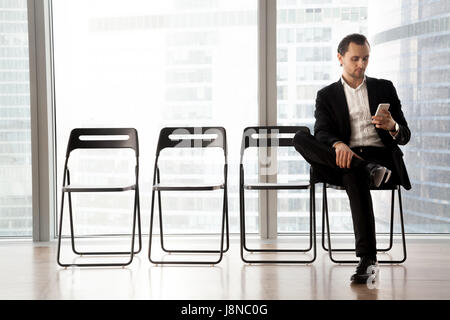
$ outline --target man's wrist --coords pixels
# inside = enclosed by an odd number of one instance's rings
[[[391,133],[395,133],[398,132],[399,128],[399,127],[398,123],[394,122],[395,123],[392,129],[388,131]]]
[[[389,131],[390,134],[394,140],[396,140],[399,134],[399,125],[396,123],[395,127],[393,131]]]
[[[333,143],[332,147],[335,148],[336,148],[337,145],[344,142],[340,141],[335,141],[337,142]]]

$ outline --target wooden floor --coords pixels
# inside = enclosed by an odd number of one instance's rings
[[[230,252],[226,253],[221,263],[215,266],[156,266],[150,263],[147,257],[148,239],[144,237],[144,249],[127,268],[60,268],[56,262],[56,243],[33,243],[26,241],[0,241],[0,299],[202,299],[240,299],[417,299],[450,299],[450,238],[425,236],[407,237],[408,249],[408,258],[404,264],[392,266],[381,265],[379,278],[375,288],[370,288],[366,285],[351,285],[349,279],[355,268],[355,265],[338,265],[331,263],[326,252],[319,245],[317,260],[311,265],[246,265],[240,259],[238,238],[232,236]],[[166,246],[174,248],[178,245],[186,246],[206,243],[213,243],[211,238],[170,238]],[[105,243],[125,244],[124,240],[106,239],[104,240],[84,240],[79,244],[99,246]],[[63,258],[67,261],[75,261],[71,256],[69,243],[65,241]],[[352,243],[350,239],[338,242],[348,245]],[[395,249],[391,256],[400,255],[400,250]],[[272,242],[265,241],[267,247],[273,246]],[[75,259],[79,262],[84,262],[85,257]],[[286,258],[291,256],[278,255],[274,257]],[[261,256],[253,254],[249,258],[255,258]],[[174,255],[163,257],[171,260]],[[286,239],[287,245],[291,245],[290,239]],[[385,255],[379,255],[380,260]]]

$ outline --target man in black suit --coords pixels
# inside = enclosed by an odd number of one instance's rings
[[[370,188],[379,186],[383,183],[401,184],[408,191],[411,187],[407,172],[402,158],[403,154],[398,145],[405,145],[409,140],[411,134],[401,109],[401,104],[394,87],[391,81],[366,77],[365,73],[369,60],[370,46],[366,38],[360,34],[350,34],[339,43],[337,56],[343,69],[342,76],[338,81],[323,88],[317,93],[315,114],[314,137],[299,131],[294,138],[294,147],[312,165],[316,180],[344,186],[349,197],[355,235],[356,255],[361,259],[351,279],[352,283],[363,283],[369,278],[368,268],[377,264],[376,251],[375,223]],[[376,116],[375,115],[379,103],[390,103],[389,109]]]

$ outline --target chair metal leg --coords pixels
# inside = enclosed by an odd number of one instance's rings
[[[155,264],[184,264],[195,265],[199,264],[212,265],[220,263],[223,257],[224,250],[223,249],[225,237],[224,235],[225,231],[225,225],[227,225],[227,241],[229,241],[228,228],[227,195],[227,191],[225,186],[224,192],[223,207],[221,229],[220,250],[169,250],[165,249],[164,251],[172,253],[189,253],[200,254],[215,253],[219,253],[219,257],[217,260],[209,261],[187,261],[183,260],[173,261],[168,261],[156,260],[151,257],[151,253],[153,232],[154,202],[155,198],[155,190],[152,191],[152,199],[151,214],[150,223],[149,246],[149,251],[148,255],[149,261]],[[161,208],[159,212],[160,218],[160,239],[164,237],[162,226],[162,211]],[[159,206],[161,198],[158,190],[159,195],[158,198]],[[163,245],[163,241],[161,241],[161,245]]]
[[[73,223],[73,213],[72,209],[70,192],[68,192],[69,206],[70,225],[71,229],[71,235],[72,249],[75,254],[82,255],[127,255],[131,253],[128,251],[82,251],[76,250],[75,245],[75,237]],[[134,251],[133,254],[137,254],[141,251],[142,247],[142,237],[141,230],[140,215],[139,196],[138,191],[135,191],[134,211],[137,212],[138,222],[138,250]]]
[[[61,262],[60,260],[61,248],[62,227],[63,218],[64,200],[64,192],[62,192],[61,201],[60,217],[59,226],[58,238],[57,255],[57,261],[58,265],[63,266],[64,266]]]
[[[76,254],[80,255],[81,253],[76,250],[75,243],[75,239],[74,234],[75,236],[73,218],[72,201],[71,192],[68,192],[69,213],[69,217],[71,236],[71,243],[72,251]],[[67,180],[69,185],[71,184],[70,179],[70,172],[71,171],[67,170]]]
[[[326,186],[324,186],[323,191],[323,206],[325,209],[325,220],[327,231],[328,248],[329,248],[328,252],[329,254],[330,260],[336,263],[358,263],[358,261],[356,260],[338,260],[334,259],[332,254],[333,250],[331,244],[331,236],[329,221],[328,209],[327,196]]]
[[[137,214],[138,232],[138,247],[139,249],[133,254],[137,254],[141,252],[142,248],[142,239],[141,224],[140,205],[140,193],[138,188],[137,191],[137,203],[136,201],[137,207]]]
[[[226,193],[225,198],[225,205],[226,223],[226,246],[223,252],[228,252],[229,248],[230,248],[229,229],[229,218],[228,203],[227,198],[228,200],[228,192],[226,187],[225,190]]]
[[[154,210],[154,206],[155,192],[153,189],[152,191],[151,205],[150,220],[149,241],[148,257],[150,262],[155,263],[152,259],[151,256],[152,243],[153,235],[153,226]]]
[[[324,184],[323,193],[323,199],[325,220],[327,229],[328,246],[329,250],[328,251],[330,260],[336,263],[347,264],[351,264],[358,263],[358,260],[339,260],[334,258],[332,253],[338,251],[338,249],[332,249],[331,244],[331,234],[329,222],[329,217],[327,201],[327,196],[326,187]],[[378,260],[378,264],[398,264],[403,263],[406,259],[406,243],[404,227],[403,214],[400,187],[398,187],[399,204],[402,234],[403,259],[397,260]],[[392,247],[393,237],[393,224],[394,202],[394,198],[395,190],[392,191],[391,216],[390,242],[390,247]],[[341,249],[340,251],[345,251]]]
[[[158,191],[158,203],[159,211],[160,231],[160,235],[161,248],[164,252],[169,253],[219,253],[223,250],[189,250],[181,249],[183,250],[177,249],[168,249],[164,246],[164,242],[163,237],[164,239],[163,224],[162,219],[161,198],[160,191]],[[229,229],[228,212],[227,197],[226,192],[224,189],[223,212],[226,216],[226,246],[223,252],[227,252],[229,248]]]
[[[163,251],[168,252],[165,248],[164,243],[163,221],[162,216],[162,208],[161,191],[159,190],[157,191],[158,195],[158,205],[159,219],[160,239],[160,245]],[[159,168],[156,168],[156,173],[155,171],[156,176],[156,180],[159,185],[160,181],[160,172]]]
[[[158,207],[159,211],[160,237],[161,249],[167,253],[219,253],[219,250],[187,250],[167,249],[164,245],[164,234],[163,229],[162,210],[162,206],[161,193],[158,189]],[[226,213],[226,249],[222,252],[227,252],[229,248],[229,232],[228,209],[227,199],[228,199],[225,189],[224,190],[224,209],[223,209]],[[156,170],[156,175],[157,183],[160,183],[160,172],[158,168]]]
[[[68,192],[68,196],[69,212],[69,217],[70,231],[71,243],[72,251],[76,254],[80,255],[83,253],[78,252],[75,245],[75,237],[73,217],[72,201],[71,192]]]
[[[316,260],[317,254],[316,234],[316,215],[315,188],[315,184],[311,182],[311,190],[310,188],[312,203],[311,213],[312,225],[312,238],[313,244],[312,242],[313,248],[313,257],[312,262]]]
[[[315,227],[315,191],[314,184],[311,184],[309,191],[310,191],[310,247],[307,249],[251,249],[246,246],[245,215],[245,191],[242,184],[240,186],[240,226],[240,246],[241,258],[244,262],[249,263],[256,263],[293,264],[301,264],[305,263],[308,264],[313,262],[316,258],[316,250]],[[250,252],[267,253],[279,253],[283,252],[300,253],[310,252],[313,248],[313,258],[310,260],[266,260],[252,260],[246,259],[244,255],[244,251]]]
[[[312,220],[310,220],[310,232],[309,243],[309,247],[304,249],[265,249],[253,248],[249,248],[246,243],[245,221],[245,203],[244,203],[243,212],[243,222],[241,222],[244,226],[243,231],[241,234],[241,238],[243,239],[242,244],[245,251],[252,252],[264,253],[265,252],[269,253],[272,252],[276,253],[277,252],[307,252],[311,251],[313,242],[312,231]],[[241,192],[243,193],[245,198],[245,189],[242,188]],[[240,201],[244,202],[244,198]]]
[[[326,195],[322,194],[322,227],[321,238],[322,248],[326,251],[328,251],[328,248],[325,247],[325,243],[324,239],[325,235],[325,196]],[[323,189],[325,189],[326,188],[325,183]],[[322,191],[325,192],[327,191]]]
[[[140,215],[139,192],[138,184],[136,184],[134,205],[133,210],[133,225],[132,236],[131,251],[120,252],[114,251],[110,252],[98,251],[93,252],[91,251],[85,252],[77,251],[75,247],[75,239],[72,204],[71,192],[68,192],[69,211],[71,246],[72,250],[75,254],[82,255],[130,255],[130,259],[126,262],[122,263],[72,263],[70,264],[62,263],[60,259],[61,248],[64,202],[64,190],[62,193],[61,205],[60,222],[58,240],[57,262],[60,266],[65,267],[73,266],[80,267],[123,266],[130,265],[133,259],[133,255],[141,250],[141,238]],[[138,224],[139,250],[135,252],[134,249],[136,219],[139,219]],[[70,184],[70,173],[68,169],[66,169],[63,185],[65,184],[65,177],[67,177],[68,184]]]
[[[240,185],[239,190],[239,209],[240,239],[240,252],[241,260],[245,261],[244,255],[245,239],[245,219],[243,213],[243,206],[245,206],[243,195],[243,187],[244,186]]]
[[[385,253],[391,250],[393,245],[393,235],[394,213],[394,202],[395,190],[392,190],[391,203],[390,229],[389,246],[386,248],[377,248],[376,251]],[[324,200],[322,203],[322,248],[326,251],[330,250],[325,246],[324,237],[325,232],[324,221],[325,215]],[[338,252],[355,252],[355,248],[336,248],[338,249],[333,249],[333,251]]]
[[[223,251],[221,250],[200,250],[172,249],[168,249],[164,247],[164,242],[165,241],[161,240],[161,249],[167,253],[219,253]],[[224,195],[224,205],[223,212],[226,216],[226,249],[222,252],[227,252],[229,248],[229,231],[228,216],[226,204],[226,198]],[[161,236],[159,237],[163,238],[164,236],[162,224],[162,211],[160,208],[160,232]],[[160,199],[160,195],[158,198]]]
[[[137,215],[137,209],[134,210],[133,219],[132,240],[131,247],[131,251],[120,254],[127,254],[131,256],[127,262],[119,263],[63,263],[60,259],[61,247],[62,231],[63,219],[64,197],[64,191],[61,201],[61,209],[59,230],[58,241],[57,258],[57,262],[59,266],[66,267],[122,267],[130,265],[133,259],[134,252],[135,232],[136,223]],[[111,255],[118,254],[120,253],[114,252],[113,253],[107,252],[100,252],[95,255]],[[94,254],[90,252],[86,254]]]
[[[394,222],[394,218],[395,200],[395,190],[392,190],[391,195],[391,208],[390,227],[390,233],[389,242],[389,246],[386,251],[385,249],[386,252],[392,249],[393,243],[393,236]]]
[[[401,189],[399,186],[398,190],[399,206],[401,224],[402,238],[403,258],[396,263],[403,263],[407,258],[406,240],[405,233],[404,220],[402,204],[401,193]]]
[[[163,225],[162,210],[162,206],[161,193],[158,189],[157,193],[158,203],[158,211],[160,235],[160,245],[163,251],[167,251],[164,246],[164,238]]]

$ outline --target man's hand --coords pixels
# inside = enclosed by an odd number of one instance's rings
[[[395,126],[396,122],[393,119],[389,111],[385,110],[382,110],[378,116],[372,116],[372,123],[375,124],[376,128],[378,128],[390,131],[395,130]]]
[[[336,165],[341,168],[350,168],[351,161],[353,157],[354,156],[360,159],[362,159],[362,158],[353,152],[346,144],[342,142],[337,142],[334,146],[336,153]]]

